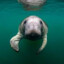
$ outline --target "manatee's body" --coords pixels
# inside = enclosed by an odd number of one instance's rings
[[[40,8],[44,3],[45,2],[47,1],[45,0],[18,0],[19,3],[23,3],[25,9],[30,10],[35,10],[40,9]]]
[[[34,40],[41,39],[42,37],[43,41],[42,45],[38,51],[39,52],[44,49],[45,46],[47,42],[47,36],[48,28],[46,24],[45,24],[43,20],[36,16],[30,16],[28,17],[22,21],[22,22],[19,27],[19,31],[18,32],[16,36],[15,34],[15,36],[11,38],[10,42],[11,46],[14,50],[19,51],[19,49],[18,44],[21,38],[25,38],[30,40]]]

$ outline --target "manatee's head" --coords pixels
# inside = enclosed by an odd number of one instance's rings
[[[43,19],[42,21],[39,17],[35,16],[30,16],[23,21],[24,33],[25,38],[32,40],[35,40],[41,38],[43,34]]]

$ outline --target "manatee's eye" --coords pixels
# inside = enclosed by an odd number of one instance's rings
[[[28,22],[25,20],[24,23],[25,24]]]
[[[42,24],[42,21],[40,21],[40,24]]]

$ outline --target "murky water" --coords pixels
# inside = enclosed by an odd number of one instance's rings
[[[22,6],[22,5],[17,2],[18,1],[12,0],[0,0],[0,64],[64,64],[64,1],[62,0],[48,0],[46,4],[38,11],[25,11]],[[42,40],[34,41],[35,42],[27,40],[23,39],[21,40],[19,45],[20,47],[20,52],[15,52],[10,46],[10,42],[9,42],[11,37],[15,35],[17,33],[19,25],[23,19],[30,15],[34,15],[38,16],[44,20],[48,25],[49,30],[48,33],[48,40],[46,48],[39,54],[37,56],[36,52],[41,45]]]

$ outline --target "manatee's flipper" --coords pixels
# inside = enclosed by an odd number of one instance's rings
[[[22,33],[21,35],[19,31],[16,36],[15,34],[15,36],[11,38],[10,43],[11,47],[16,51],[19,51],[19,49],[18,45],[20,40],[23,36]]]
[[[37,54],[42,51],[45,47],[47,43],[47,35],[45,35],[43,39],[43,41],[41,46],[37,52]]]
[[[47,43],[47,37],[48,29],[47,25],[43,22],[43,29],[42,29],[44,33],[43,38],[42,36],[43,40],[42,44],[37,53],[41,52],[45,47]]]

